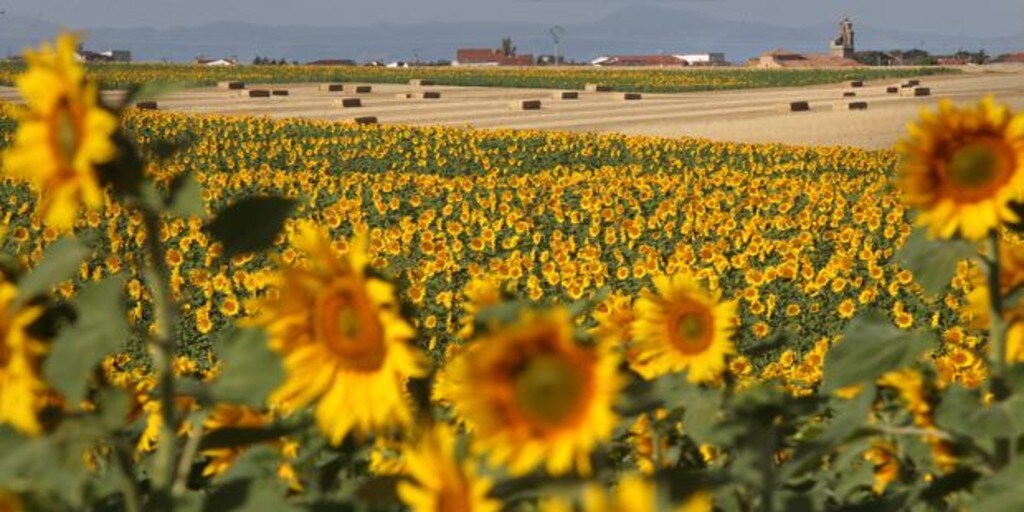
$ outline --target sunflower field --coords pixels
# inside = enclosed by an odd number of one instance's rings
[[[463,67],[433,67],[393,68],[357,66],[247,66],[213,67],[179,64],[114,64],[102,63],[88,65],[87,73],[98,85],[108,89],[123,89],[155,83],[172,83],[184,86],[212,86],[221,81],[235,80],[267,84],[325,82],[405,83],[412,79],[429,79],[440,85],[539,88],[582,89],[586,83],[597,82],[611,86],[620,91],[651,92],[676,92],[816,85],[855,80],[892,79],[958,73],[955,68],[928,67],[872,68],[798,70],[768,70],[741,68],[665,69],[602,69],[582,66],[553,68],[539,67],[469,68]],[[11,85],[25,66],[13,63],[0,63],[0,84]]]
[[[0,105],[0,447],[0,510],[310,510],[451,512],[528,511],[1015,510],[1024,506],[1016,484],[1024,475],[1024,355],[1024,240],[1024,118],[993,101],[927,110],[894,151],[718,143],[696,139],[364,125],[142,111],[100,102],[98,78],[73,61],[74,37],[27,53],[27,68],[16,78],[26,105]]]

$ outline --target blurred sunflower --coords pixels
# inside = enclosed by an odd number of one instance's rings
[[[623,476],[614,490],[610,491],[604,486],[593,484],[586,487],[579,500],[580,507],[576,509],[569,502],[562,498],[557,498],[542,500],[540,506],[540,512],[572,512],[576,510],[583,512],[647,512],[661,510],[670,510],[674,512],[711,512],[713,508],[713,496],[705,490],[698,490],[690,495],[683,503],[669,507],[665,507],[666,497],[660,495],[654,483],[636,474],[628,474]]]
[[[19,292],[14,285],[4,280],[0,274],[0,359],[0,423],[8,423],[23,433],[33,435],[40,431],[37,414],[45,401],[44,396],[48,388],[39,375],[41,360],[46,351],[46,345],[31,336],[26,330],[42,313],[39,307],[14,307]]]
[[[116,156],[117,149],[111,139],[118,127],[118,118],[101,106],[96,85],[86,80],[85,73],[76,56],[77,37],[68,34],[59,35],[55,45],[43,44],[39,51],[29,51],[24,55],[29,69],[16,79],[16,84],[28,107],[17,114],[19,125],[12,146],[4,156],[4,172],[32,182],[40,191],[39,208],[46,223],[60,230],[70,230],[83,204],[88,209],[99,209],[103,203],[102,188],[97,166],[108,162]]]
[[[718,294],[705,292],[696,281],[683,273],[672,276],[658,276],[653,279],[657,293],[646,290],[636,302],[636,319],[633,325],[633,334],[638,363],[633,368],[644,377],[650,379],[664,374],[686,370],[690,382],[705,382],[713,380],[725,367],[725,357],[735,351],[731,338],[734,331],[737,305],[735,301],[721,301]]]
[[[268,331],[271,348],[283,356],[287,380],[271,395],[271,401],[289,413],[317,401],[315,414],[319,427],[332,443],[339,444],[350,430],[362,434],[408,424],[411,415],[405,389],[407,378],[425,375],[424,356],[409,343],[415,331],[401,316],[393,288],[389,283],[366,274],[365,240],[358,240],[352,244],[346,257],[340,258],[335,253],[328,235],[310,223],[302,223],[292,237],[292,246],[308,256],[308,265],[283,267],[275,278],[276,290],[258,301],[259,314],[253,321]]]
[[[480,336],[451,362],[447,373],[451,381],[451,402],[459,418],[465,421],[478,440],[480,449],[488,453],[494,463],[507,465],[512,474],[523,474],[542,464],[551,474],[563,474],[575,468],[585,475],[590,472],[590,451],[594,446],[610,437],[617,421],[611,405],[620,385],[616,359],[609,351],[579,346],[573,338],[573,321],[567,310],[559,308],[548,312],[527,311],[517,322]]]
[[[908,204],[920,210],[917,224],[927,227],[932,237],[950,238],[958,234],[967,240],[979,240],[1002,223],[1020,221],[1019,216],[1010,209],[1010,202],[1024,200],[1024,116],[1012,114],[1006,105],[997,105],[990,96],[973,107],[958,108],[948,101],[941,101],[937,113],[924,109],[919,121],[908,126],[909,135],[896,146],[905,158],[897,181]]]
[[[203,424],[204,429],[210,433],[229,428],[247,428],[256,429],[266,427],[271,421],[270,415],[243,405],[221,403],[214,406]],[[214,476],[222,474],[227,471],[247,447],[216,448],[204,450],[200,453],[209,460],[203,471],[203,476]],[[280,479],[288,484],[289,488],[296,491],[301,491],[303,487],[290,463],[286,461],[278,465],[277,474]],[[297,448],[294,443],[284,440],[274,441],[274,445],[280,448],[282,455],[289,459],[295,459]]]
[[[497,512],[502,509],[500,501],[487,497],[493,484],[488,478],[478,475],[472,460],[460,458],[457,453],[455,436],[447,425],[438,425],[410,443],[403,452],[406,470],[411,481],[400,482],[398,489],[401,500],[414,512]]]

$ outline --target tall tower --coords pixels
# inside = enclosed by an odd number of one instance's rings
[[[835,57],[846,58],[852,58],[854,54],[854,35],[853,24],[847,16],[839,23],[838,34],[831,42],[830,47],[830,54]]]

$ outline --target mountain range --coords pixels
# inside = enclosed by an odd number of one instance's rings
[[[340,59],[393,61],[453,59],[457,47],[498,47],[502,37],[511,36],[520,53],[548,54],[555,53],[548,25],[522,22],[433,22],[407,25],[381,23],[362,26],[341,26],[334,28],[299,26],[263,26],[244,23],[216,21],[191,27],[155,28],[148,27],[128,28],[83,27],[87,34],[86,47],[91,50],[128,49],[136,61],[187,61],[199,56],[218,58],[236,56],[245,63],[257,55],[303,62],[320,59]],[[588,61],[600,55],[723,52],[730,61],[741,62],[768,49],[781,48],[799,52],[826,52],[837,26],[826,24],[795,28],[720,19],[673,7],[649,5],[625,6],[597,22],[565,26],[566,32],[562,39],[562,52],[568,59]],[[1024,50],[1024,33],[1000,37],[967,37],[944,34],[906,32],[855,25],[858,50],[880,50],[922,48],[937,54],[984,49],[991,55]],[[0,52],[11,54],[51,37],[61,29],[58,25],[43,20],[9,15],[0,18]]]

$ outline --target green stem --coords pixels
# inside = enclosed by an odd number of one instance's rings
[[[1006,355],[1006,335],[1007,327],[1003,313],[1003,299],[1000,278],[1001,266],[999,247],[999,236],[998,231],[992,230],[989,235],[987,248],[989,253],[987,261],[988,267],[987,280],[990,307],[989,312],[990,321],[989,342],[990,369],[989,390],[993,395],[996,401],[1002,401],[1009,397],[1009,390],[1006,383],[1007,368]],[[995,441],[995,455],[996,463],[1000,468],[1011,462],[1012,452],[1009,439],[1000,438]]]
[[[176,497],[183,495],[187,488],[188,478],[192,464],[199,450],[203,434],[203,426],[207,414],[203,411],[194,413],[190,419],[192,430],[192,436],[188,439],[178,462],[177,471],[177,475],[172,488],[172,495]]]
[[[178,314],[170,283],[170,272],[167,266],[165,250],[160,241],[160,232],[161,220],[156,213],[145,207],[142,210],[146,232],[147,249],[149,256],[148,266],[151,290],[153,294],[156,311],[157,336],[148,339],[148,348],[153,361],[153,368],[158,384],[159,400],[163,422],[158,443],[154,470],[152,475],[154,491],[163,496],[169,496],[177,468],[175,457],[177,449],[177,418],[174,401],[174,388],[173,359],[176,349]]]
[[[142,499],[133,470],[133,465],[132,456],[129,450],[125,449],[119,442],[114,447],[114,457],[116,464],[120,471],[122,479],[122,485],[124,496],[124,507],[127,512],[141,512],[142,504]]]

